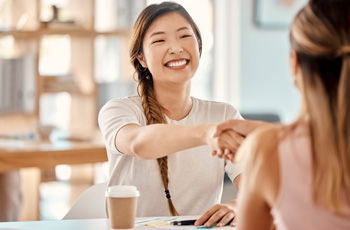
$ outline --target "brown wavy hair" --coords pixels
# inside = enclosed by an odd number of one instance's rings
[[[291,26],[290,33],[291,48],[296,51],[298,60],[302,72],[303,108],[298,121],[309,116],[312,143],[313,175],[313,199],[316,204],[320,202],[326,206],[328,210],[338,213],[346,213],[346,205],[350,205],[350,105],[349,101],[350,97],[350,0],[311,0],[296,16]],[[347,202],[343,203],[344,196]]]
[[[139,15],[134,25],[130,53],[131,62],[135,69],[135,75],[137,76],[138,88],[138,93],[142,101],[142,104],[148,125],[159,123],[167,123],[164,113],[164,109],[158,102],[154,91],[152,75],[148,69],[143,67],[137,58],[143,55],[143,47],[142,45],[145,34],[152,23],[161,16],[175,12],[181,14],[189,23],[194,31],[199,48],[200,55],[202,51],[202,38],[199,29],[190,15],[181,5],[173,2],[161,2],[163,3],[149,5]],[[173,203],[172,202],[168,187],[169,183],[168,168],[168,158],[166,156],[157,159],[160,170],[160,172],[164,187],[166,196],[168,201],[168,205],[171,215],[178,215]]]

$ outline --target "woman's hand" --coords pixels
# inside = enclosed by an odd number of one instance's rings
[[[211,141],[209,144],[213,150],[212,155],[215,156],[229,160],[233,162],[236,153],[239,147],[247,135],[257,128],[266,125],[272,125],[269,123],[259,121],[243,120],[239,120],[231,119],[216,126],[216,128],[212,136]]]
[[[230,226],[234,226],[235,224],[234,218],[236,217],[236,200],[233,200],[225,204],[217,204],[208,210],[195,222],[195,226],[199,226],[204,224],[205,227],[210,227],[216,224],[217,227],[226,226],[224,225],[230,224]]]
[[[220,135],[216,137],[212,137],[209,144],[212,149],[213,149],[212,154],[212,156],[216,156],[220,158],[224,158],[224,159],[233,161],[234,157],[234,156],[244,139],[244,136],[243,136],[232,130],[225,130],[225,131],[220,134]]]
[[[213,137],[217,137],[221,135],[224,131],[230,130],[234,131],[244,137],[245,137],[250,133],[255,130],[255,129],[264,125],[273,125],[273,124],[261,121],[245,120],[239,120],[231,119],[216,126],[216,129],[213,135]]]

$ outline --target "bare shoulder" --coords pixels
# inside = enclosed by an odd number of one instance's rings
[[[250,150],[250,154],[254,156],[254,155],[259,154],[259,156],[263,156],[268,157],[272,154],[276,153],[276,151],[278,144],[278,133],[281,128],[281,125],[265,125],[258,128],[248,135],[248,136],[244,144],[244,145],[248,145]]]
[[[240,161],[244,162],[244,167],[247,174],[254,178],[258,180],[265,180],[263,179],[269,175],[266,174],[273,173],[270,168],[276,168],[276,164],[278,164],[277,147],[278,149],[278,135],[281,125],[266,125],[258,128],[248,135],[238,153]]]

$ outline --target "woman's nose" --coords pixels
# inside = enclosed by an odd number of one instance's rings
[[[169,51],[170,54],[182,53],[183,52],[183,48],[178,44],[172,44],[174,45],[170,46]]]

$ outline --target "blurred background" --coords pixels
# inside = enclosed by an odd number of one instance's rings
[[[111,98],[122,97],[136,93],[136,86],[133,76],[133,70],[129,60],[130,30],[138,14],[146,5],[161,2],[157,0],[0,0],[0,145],[0,152],[6,148],[9,139],[23,138],[35,141],[47,139],[52,142],[59,140],[89,141],[100,138],[97,122],[98,110]],[[271,121],[291,122],[298,112],[299,102],[299,95],[291,80],[288,63],[289,53],[288,31],[292,18],[307,0],[175,0],[188,10],[201,30],[203,39],[203,52],[199,68],[192,81],[192,95],[204,99],[228,102],[237,107],[245,118]],[[45,219],[60,219],[84,190],[93,184],[108,180],[108,167],[106,163],[73,165],[59,165],[54,168],[42,169],[25,168],[20,170],[22,177],[30,175],[29,180],[37,181],[32,185],[34,193],[38,193],[36,215],[32,216],[22,213],[21,220]],[[232,198],[233,188],[225,188],[223,202]]]

